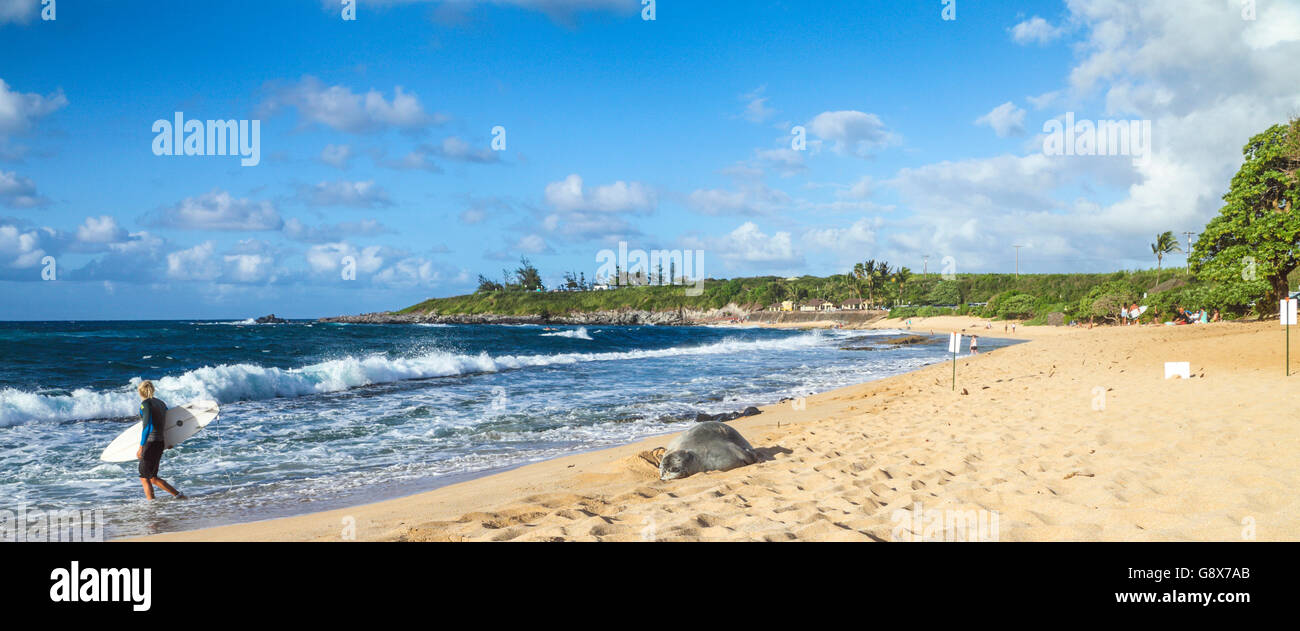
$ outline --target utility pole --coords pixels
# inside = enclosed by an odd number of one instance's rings
[[[1015,248],[1016,253],[1015,264],[1015,274],[1018,279],[1019,273],[1019,268],[1018,264],[1019,256],[1019,249],[1026,246],[1022,245],[1014,245],[1011,247]]]
[[[1186,253],[1187,263],[1187,273],[1190,274],[1190,258],[1192,251],[1192,247],[1191,236],[1198,233],[1184,231],[1183,233],[1187,239],[1187,249]]]
[[[928,261],[929,255],[923,255],[923,277],[927,276],[928,272]]]

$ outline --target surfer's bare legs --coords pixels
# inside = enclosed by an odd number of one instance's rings
[[[163,479],[155,477],[150,480],[153,485],[166,491],[175,497],[182,497],[182,494],[171,486]],[[146,493],[152,500],[152,489],[149,489]]]
[[[140,478],[144,491],[147,500],[153,500],[155,496],[150,480],[146,478]]]

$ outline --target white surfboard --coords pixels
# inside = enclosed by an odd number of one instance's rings
[[[219,405],[214,401],[195,401],[178,407],[168,408],[166,415],[163,434],[165,447],[170,448],[192,436],[219,416]],[[102,452],[100,459],[107,462],[125,462],[137,459],[136,453],[140,445],[143,423],[139,421],[116,437]]]

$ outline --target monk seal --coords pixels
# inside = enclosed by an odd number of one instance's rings
[[[718,470],[723,471],[758,462],[758,457],[753,448],[737,430],[722,422],[709,421],[698,423],[672,440],[665,448],[660,448],[661,457],[659,463],[660,480],[684,478],[696,473]]]

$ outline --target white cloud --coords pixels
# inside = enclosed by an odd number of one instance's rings
[[[198,196],[187,198],[172,207],[163,209],[155,222],[159,225],[178,229],[201,230],[222,230],[243,231],[280,230],[283,222],[273,205],[268,202],[236,198],[224,191],[215,190]]]
[[[540,235],[533,234],[522,237],[514,244],[513,249],[524,254],[546,254],[553,253],[552,249]]]
[[[756,150],[755,156],[759,163],[772,167],[783,176],[793,175],[806,169],[805,156],[806,152],[784,147],[785,148],[763,149]]]
[[[221,267],[215,256],[216,244],[211,241],[207,241],[194,247],[169,253],[166,257],[167,264],[166,271],[166,277],[171,280],[190,281],[210,281],[218,279],[221,275]]]
[[[353,154],[352,148],[348,145],[341,145],[329,144],[323,150],[320,157],[321,161],[341,169],[346,168]]]
[[[776,112],[776,110],[767,106],[768,97],[764,96],[765,86],[741,96],[741,100],[746,103],[742,116],[747,120],[757,124],[762,123],[770,119]]]
[[[10,276],[6,270],[28,268],[38,265],[47,252],[42,243],[55,236],[53,231],[47,228],[27,229],[11,223],[0,223],[0,277]]]
[[[821,139],[833,142],[833,148],[838,153],[863,157],[869,156],[872,150],[898,142],[897,136],[888,129],[877,115],[854,110],[829,111],[816,115],[808,125],[810,131]]]
[[[687,206],[697,212],[709,215],[763,215],[776,213],[788,207],[793,199],[784,192],[767,186],[756,178],[737,178],[737,190],[715,189],[697,189],[688,195],[686,201]]]
[[[316,273],[338,277],[346,257],[350,257],[356,264],[357,274],[373,274],[382,267],[386,259],[398,257],[400,253],[382,246],[371,246],[359,248],[345,241],[312,246],[305,256],[311,270]]]
[[[1005,137],[1024,134],[1024,122],[1026,111],[1018,107],[1012,102],[1008,101],[996,107],[988,113],[975,120],[976,124],[990,126],[999,137]]]
[[[1009,30],[1014,41],[1023,45],[1034,43],[1043,44],[1049,43],[1064,34],[1064,29],[1053,26],[1041,17],[1035,16],[1030,19],[1017,24]]]
[[[45,205],[49,202],[38,193],[32,180],[13,172],[0,171],[0,204],[13,208],[31,208]]]
[[[801,238],[803,243],[814,251],[834,253],[840,261],[854,261],[864,259],[864,254],[877,242],[872,220],[863,217],[846,228],[815,228],[804,233]]]
[[[61,90],[47,96],[31,93],[21,93],[11,89],[12,88],[0,77],[0,135],[22,132],[29,130],[34,122],[66,106],[69,103]],[[0,8],[0,16],[3,16],[3,8]]]
[[[260,108],[268,116],[283,108],[291,107],[297,110],[300,120],[306,124],[321,124],[336,130],[355,133],[367,133],[392,128],[407,130],[421,129],[431,124],[442,122],[443,117],[426,113],[416,95],[405,91],[401,86],[395,87],[392,99],[387,98],[375,89],[361,94],[341,85],[327,86],[315,77],[306,76],[297,83],[275,86]]]
[[[321,182],[309,187],[299,189],[299,198],[310,205],[319,206],[340,206],[360,208],[377,208],[394,205],[387,192],[372,180],[368,181],[343,181]]]
[[[441,144],[431,150],[434,153],[448,159],[466,162],[481,163],[492,163],[499,161],[499,152],[494,151],[487,147],[480,147],[474,146],[456,136],[449,136],[443,140]]]
[[[837,197],[844,199],[862,200],[871,196],[873,187],[873,179],[869,176],[863,176],[854,183],[842,191],[837,192]]]
[[[310,226],[295,218],[290,218],[284,221],[283,233],[288,239],[309,243],[323,243],[340,241],[348,237],[352,238],[384,234],[392,232],[381,223],[372,219],[367,219],[356,222],[342,222],[335,224],[330,224]]]
[[[0,24],[11,22],[24,24],[29,23],[37,13],[37,8],[39,5],[39,0],[0,0]]]
[[[1116,0],[1067,0],[1070,15],[1063,20],[1080,33],[1079,56],[1060,89],[1029,99],[1037,108],[1049,104],[1076,112],[1076,119],[1135,119],[1151,121],[1153,150],[1149,162],[1136,164],[1128,157],[1043,156],[1039,144],[1024,156],[1008,155],[942,162],[900,170],[886,185],[896,189],[903,206],[912,212],[887,223],[890,258],[918,259],[921,253],[957,257],[959,270],[1010,269],[1015,258],[1010,244],[1029,245],[1021,251],[1022,269],[1103,270],[1153,264],[1146,246],[1159,231],[1199,231],[1220,207],[1231,178],[1241,162],[1241,148],[1250,137],[1300,111],[1300,32],[1279,33],[1258,23],[1300,24],[1300,4],[1261,3],[1258,22],[1240,20],[1235,2],[1190,3],[1168,0],[1133,3]]]
[[[275,259],[264,242],[243,241],[232,252],[218,253],[214,242],[206,241],[193,247],[172,252],[166,255],[166,278],[170,280],[246,284],[262,284],[275,282],[277,278]]]
[[[548,184],[545,190],[545,200],[554,208],[561,211],[593,211],[610,213],[641,212],[652,210],[657,202],[655,194],[652,190],[640,183],[619,181],[607,185],[596,187],[588,191],[584,189],[583,179],[578,174],[571,174],[563,180]]]
[[[128,239],[127,231],[119,226],[115,218],[104,215],[97,217],[87,217],[77,230],[76,235],[77,240],[84,243],[97,244],[116,243]]]
[[[705,257],[721,259],[728,270],[743,269],[789,269],[803,265],[803,256],[795,251],[790,232],[779,231],[769,235],[765,233],[753,222],[745,222],[731,232],[719,238],[689,238],[683,239],[689,249],[705,250]]]

